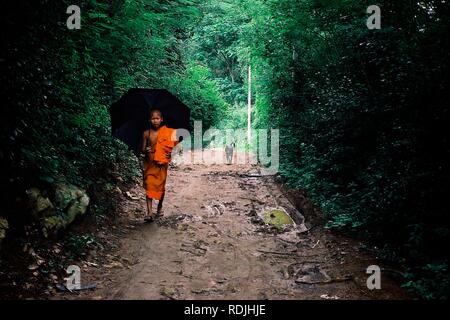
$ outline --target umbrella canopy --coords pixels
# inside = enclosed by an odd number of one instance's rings
[[[137,154],[140,150],[142,133],[150,127],[149,119],[151,110],[157,109],[161,111],[164,120],[162,124],[168,127],[178,129],[182,128],[189,129],[190,109],[171,93],[165,89],[146,89],[134,88],[130,90],[111,106],[110,111],[112,130],[112,134],[126,144]]]

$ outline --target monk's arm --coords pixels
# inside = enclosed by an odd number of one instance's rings
[[[142,139],[141,152],[145,154],[146,150],[148,136],[147,135],[145,130],[143,133]]]

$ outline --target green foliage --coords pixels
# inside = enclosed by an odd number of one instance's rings
[[[448,263],[434,263],[432,264],[427,264],[419,269],[421,271],[414,270],[414,273],[408,273],[405,277],[406,281],[403,285],[403,287],[417,292],[420,296],[427,300],[433,300],[437,299],[444,300],[448,300],[448,288],[450,284],[450,277],[448,273]]]
[[[74,234],[70,235],[66,240],[65,242],[65,246],[74,257],[79,257],[84,254],[85,254],[87,249],[95,247],[96,243],[96,241],[95,236],[89,233],[87,234],[80,235]]]
[[[191,117],[192,127],[195,120],[201,120],[203,128],[208,128],[215,125],[225,114],[227,108],[227,104],[218,89],[216,81],[212,77],[210,70],[206,67],[196,62],[188,62],[183,73],[168,82],[168,88],[178,95],[183,102],[191,108]]]

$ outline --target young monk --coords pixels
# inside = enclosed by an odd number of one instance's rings
[[[165,188],[168,166],[170,161],[172,148],[180,142],[176,140],[176,130],[162,125],[163,119],[162,113],[158,110],[152,110],[150,114],[150,121],[151,127],[143,133],[142,151],[145,155],[144,162],[144,177],[143,186],[146,191],[147,209],[147,214],[143,221],[148,222],[153,222],[156,216],[162,216],[162,208],[165,192]],[[159,200],[156,215],[153,215],[152,208],[152,199]]]

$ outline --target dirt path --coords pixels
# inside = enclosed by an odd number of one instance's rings
[[[390,273],[382,272],[382,290],[368,290],[366,286],[366,267],[377,262],[362,251],[359,243],[353,240],[336,236],[319,225],[307,232],[301,232],[312,225],[290,203],[270,177],[258,176],[258,167],[250,165],[179,165],[169,171],[165,205],[165,217],[152,224],[142,224],[140,220],[145,208],[145,199],[140,185],[130,190],[131,198],[124,197],[123,208],[124,226],[118,251],[109,253],[109,263],[100,265],[93,256],[82,266],[82,281],[97,283],[97,289],[72,295],[63,292],[54,298],[111,299],[403,299],[407,296]],[[278,234],[259,222],[256,216],[263,209],[281,206],[292,215],[296,215],[297,228]]]

